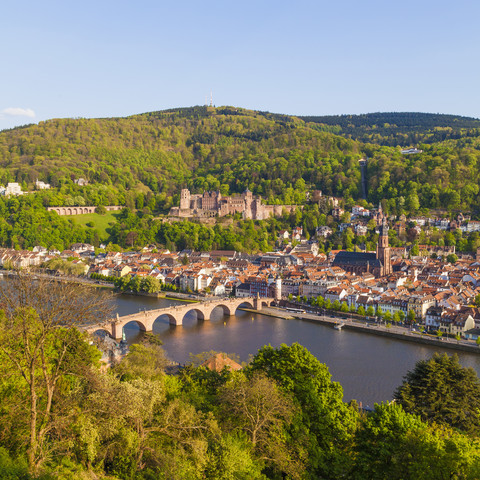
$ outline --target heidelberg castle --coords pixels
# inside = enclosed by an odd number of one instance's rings
[[[205,192],[202,194],[191,194],[188,189],[182,189],[180,199],[180,207],[172,207],[168,215],[179,217],[198,217],[202,218],[209,217],[232,215],[236,213],[242,213],[244,219],[262,220],[274,216],[281,216],[284,210],[289,213],[298,207],[295,205],[266,205],[262,203],[261,197],[254,196],[251,191],[247,188],[240,196],[224,196],[219,192]]]

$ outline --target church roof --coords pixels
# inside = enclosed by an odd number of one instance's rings
[[[381,261],[376,258],[376,254],[374,253],[357,252],[339,251],[335,257],[333,264],[335,266],[348,265],[355,266],[366,265],[367,263],[372,267],[382,267]]]

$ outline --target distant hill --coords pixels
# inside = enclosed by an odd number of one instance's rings
[[[358,115],[321,116],[306,116],[298,117],[322,131],[327,131],[367,143],[392,146],[409,146],[421,143],[433,143],[451,139],[456,139],[478,136],[480,131],[480,120],[475,118],[450,115],[413,112],[392,112],[388,113],[373,113]]]
[[[129,204],[141,209],[148,205],[151,210],[164,211],[178,204],[180,188],[187,187],[194,193],[218,189],[224,194],[240,193],[248,188],[268,203],[291,204],[305,203],[311,190],[321,190],[324,194],[345,198],[348,205],[361,200],[359,159],[367,155],[368,201],[375,204],[383,200],[390,212],[417,211],[421,208],[477,210],[480,206],[480,120],[458,116],[415,113],[384,113],[330,117],[297,117],[228,106],[215,108],[199,106],[144,113],[123,118],[77,119],[54,119],[0,133],[0,184],[15,181],[22,183],[25,189],[32,188],[37,178],[59,189],[43,193],[43,205],[63,205],[83,199],[88,204]],[[400,147],[419,146],[423,153],[403,156]],[[89,188],[76,186],[73,180],[81,177],[88,179]]]

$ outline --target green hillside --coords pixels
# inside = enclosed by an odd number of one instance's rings
[[[179,188],[188,187],[193,193],[219,189],[224,194],[241,192],[247,187],[270,203],[305,203],[309,192],[317,188],[325,194],[345,198],[347,205],[361,199],[359,159],[368,155],[368,201],[375,204],[383,200],[388,212],[415,212],[422,208],[478,210],[480,151],[478,120],[455,116],[412,113],[391,113],[356,116],[300,118],[232,107],[193,107],[148,113],[122,118],[52,120],[21,128],[0,132],[0,185],[12,180],[23,183],[25,189],[31,188],[37,178],[59,188],[41,194],[44,206],[83,204],[95,205],[116,203],[139,209],[148,208],[151,213],[164,213],[178,202]],[[400,147],[383,145],[387,143],[410,146],[416,138],[424,143],[414,143],[424,151],[419,155],[402,156]],[[365,143],[321,130],[329,129],[343,135],[355,137],[355,132],[368,132]],[[89,187],[78,187],[73,181],[81,176],[89,181]]]
[[[356,162],[361,155],[359,144],[334,135],[309,128],[300,119],[232,108],[218,108],[194,107],[189,109],[149,113],[125,118],[52,120],[35,125],[0,133],[0,183],[14,180],[30,184],[38,178],[57,186],[79,177],[87,178],[89,182],[113,186],[117,189],[129,190],[144,185],[154,193],[165,192],[169,195],[176,193],[181,186],[187,186],[194,191],[220,189],[224,192],[242,192],[246,187],[274,202],[279,194],[286,201],[301,201],[303,197],[293,198],[293,188],[299,190],[303,181],[312,187],[334,191],[339,180],[356,194],[359,175]]]

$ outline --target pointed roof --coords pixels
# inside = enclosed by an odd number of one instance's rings
[[[228,357],[227,354],[220,352],[211,357],[200,365],[218,372],[224,370],[222,369],[226,367],[231,370],[239,370],[243,367]]]

